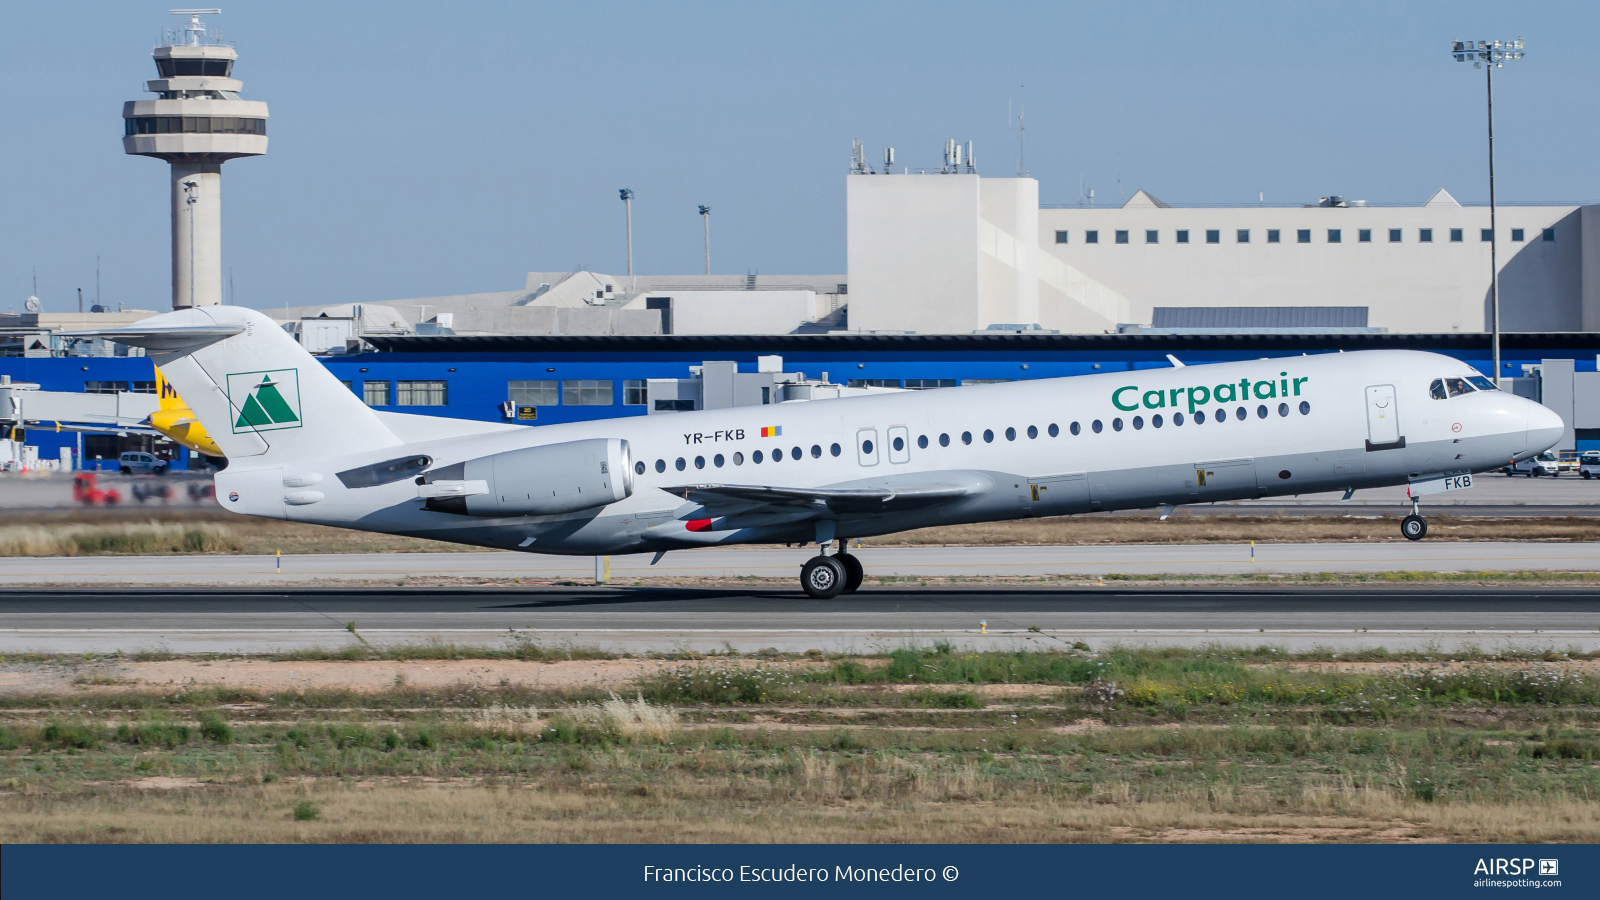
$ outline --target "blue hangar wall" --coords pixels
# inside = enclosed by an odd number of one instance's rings
[[[1486,373],[1492,368],[1488,335],[1451,333],[1434,335],[1014,335],[556,336],[405,336],[369,338],[379,352],[323,358],[323,363],[358,396],[371,397],[377,409],[501,422],[512,381],[556,382],[553,403],[540,404],[532,426],[648,413],[646,405],[626,403],[625,382],[690,377],[689,368],[711,360],[734,360],[742,371],[754,372],[760,355],[782,355],[784,371],[818,377],[825,371],[833,382],[865,381],[886,386],[906,386],[907,380],[955,382],[966,380],[1020,380],[1169,367],[1168,353],[1190,364],[1373,349],[1426,350],[1458,358]],[[152,381],[153,371],[148,358],[0,358],[0,374],[40,384],[46,390],[83,391],[87,381]],[[1518,333],[1502,336],[1502,377],[1521,376],[1523,366],[1547,359],[1573,359],[1578,371],[1596,371],[1600,333]],[[49,458],[78,440],[71,434],[30,428],[25,439]],[[1600,435],[1582,434],[1579,449],[1600,449]],[[609,396],[594,387],[568,384],[609,380]],[[563,402],[563,395],[591,401],[580,406]]]

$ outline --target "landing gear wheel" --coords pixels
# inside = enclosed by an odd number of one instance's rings
[[[835,558],[819,555],[807,561],[802,567],[800,580],[803,590],[814,599],[830,599],[837,596],[844,589],[847,578],[847,572],[844,565]]]
[[[1401,521],[1401,530],[1404,537],[1413,541],[1419,540],[1426,536],[1428,527],[1424,518],[1416,514],[1409,514]]]
[[[864,578],[864,568],[860,560],[853,555],[845,553],[838,553],[832,558],[837,561],[843,566],[845,573],[845,579],[842,593],[847,594],[854,593],[860,586]]]

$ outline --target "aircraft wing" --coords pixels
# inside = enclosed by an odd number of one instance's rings
[[[769,512],[814,510],[820,513],[825,510],[837,515],[854,515],[901,511],[935,505],[967,495],[973,489],[962,485],[934,484],[873,488],[798,488],[745,485],[703,484],[664,488],[668,492],[702,505],[709,513],[722,515],[758,511]]]

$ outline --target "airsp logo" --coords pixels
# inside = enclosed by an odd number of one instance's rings
[[[283,369],[231,374],[227,375],[227,392],[233,412],[232,432],[237,433],[249,431],[264,431],[303,427],[297,369]]]

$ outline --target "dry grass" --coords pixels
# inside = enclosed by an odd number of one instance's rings
[[[658,741],[667,741],[679,727],[679,719],[676,711],[668,707],[653,706],[640,696],[630,702],[612,693],[608,699],[599,703],[576,706],[564,711],[575,723],[599,729],[606,733],[626,738],[646,736]]]
[[[143,554],[198,553],[235,553],[242,549],[232,528],[211,522],[165,522],[150,520],[142,522],[94,523],[37,525],[11,525],[0,528],[0,556],[53,557],[124,553]]]
[[[639,661],[600,684],[547,685],[528,675],[428,687],[395,677],[387,691],[354,690],[340,678],[361,667],[393,671],[393,663],[340,663],[298,687],[244,688],[227,679],[207,683],[207,660],[177,684],[122,687],[91,678],[59,692],[0,691],[0,841],[217,842],[853,842],[1359,841],[1600,842],[1600,677],[1582,661],[1533,662],[1480,654],[1419,671],[1350,671],[1263,649],[1080,649],[1055,653],[967,653],[934,647],[859,658]],[[1127,686],[1124,698],[1106,702],[1081,689],[1111,680]],[[90,663],[12,661],[5,668],[83,669]],[[982,691],[984,703],[942,703],[938,698]],[[296,820],[293,809],[308,802],[321,811],[315,821]],[[310,673],[304,662],[252,662]],[[579,663],[539,663],[551,671]]]
[[[127,516],[75,511],[67,513],[21,513],[9,515],[7,527],[0,528],[0,556],[42,556],[117,553],[242,553],[246,554],[373,553],[473,551],[481,548],[445,542],[360,532],[302,523],[233,516],[221,511],[142,514],[136,521]],[[935,527],[866,539],[867,546],[962,546],[1225,543],[1262,542],[1399,542],[1398,517],[1262,516],[1227,514],[1179,514],[1163,522],[1153,513],[1085,516]],[[1600,517],[1469,517],[1430,515],[1429,541],[1600,541]]]
[[[1341,842],[1461,841],[1526,843],[1593,842],[1600,834],[1600,806],[1570,799],[1510,804],[1425,804],[1371,789],[1329,794],[1300,811],[1197,794],[1185,802],[1140,800],[1125,783],[1110,783],[1092,796],[1064,800],[1044,797],[988,799],[989,784],[976,771],[925,782],[913,795],[889,801],[850,798],[837,769],[822,761],[793,787],[796,795],[746,801],[687,777],[653,785],[644,791],[618,790],[611,772],[566,788],[535,782],[316,779],[298,783],[210,785],[187,788],[105,786],[71,797],[0,793],[0,842],[282,843],[523,842],[550,843],[690,842],[767,843],[912,843],[1178,841]],[[291,807],[308,798],[321,809],[318,821],[294,821]]]

